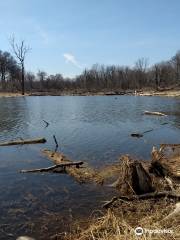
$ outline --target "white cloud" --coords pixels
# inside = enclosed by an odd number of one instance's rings
[[[82,68],[81,64],[78,64],[80,63],[76,60],[75,56],[69,53],[64,53],[63,56],[65,59],[66,63],[71,63],[75,66],[79,68]]]

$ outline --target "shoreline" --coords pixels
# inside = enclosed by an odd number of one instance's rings
[[[133,92],[135,91],[117,92],[95,92],[97,93],[89,92],[39,92],[25,93],[24,97],[25,96],[125,96],[129,95],[132,96],[153,96],[176,97],[180,97],[180,89],[176,90],[167,90],[161,91],[149,90],[140,91],[136,93]],[[0,92],[0,98],[5,97],[22,97],[21,93],[19,92],[15,93],[11,92]]]

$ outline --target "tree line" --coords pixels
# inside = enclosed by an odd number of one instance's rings
[[[137,60],[134,67],[111,65],[107,66],[98,64],[93,65],[90,69],[86,69],[79,75],[73,78],[66,78],[62,76],[62,74],[49,75],[44,71],[39,70],[37,74],[31,72],[25,71],[24,66],[25,57],[29,49],[25,46],[23,40],[20,45],[15,44],[14,39],[12,39],[11,44],[13,50],[14,56],[8,52],[4,52],[0,50],[0,91],[9,91],[14,92],[21,91],[23,95],[25,90],[28,92],[45,92],[49,91],[56,92],[72,92],[76,93],[97,92],[117,92],[131,90],[156,89],[157,90],[171,88],[180,86],[180,51],[177,52],[170,60],[161,62],[153,65],[154,66],[148,66],[148,60],[145,58],[141,58]]]

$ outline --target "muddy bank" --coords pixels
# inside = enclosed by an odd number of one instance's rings
[[[17,93],[5,92],[0,92],[0,97],[20,97],[23,95],[21,93]],[[30,94],[25,94],[25,96],[28,96]]]
[[[175,97],[180,97],[180,90],[166,90],[164,91],[144,91],[137,94],[137,95],[142,96],[160,96]]]

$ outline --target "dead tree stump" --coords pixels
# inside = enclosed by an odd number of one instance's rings
[[[154,191],[152,184],[151,178],[147,171],[144,168],[141,162],[132,160],[128,155],[126,155],[121,158],[122,164],[121,172],[121,176],[118,179],[114,184],[115,187],[120,190],[121,193],[127,195],[138,194],[136,195],[142,194],[149,193]]]

